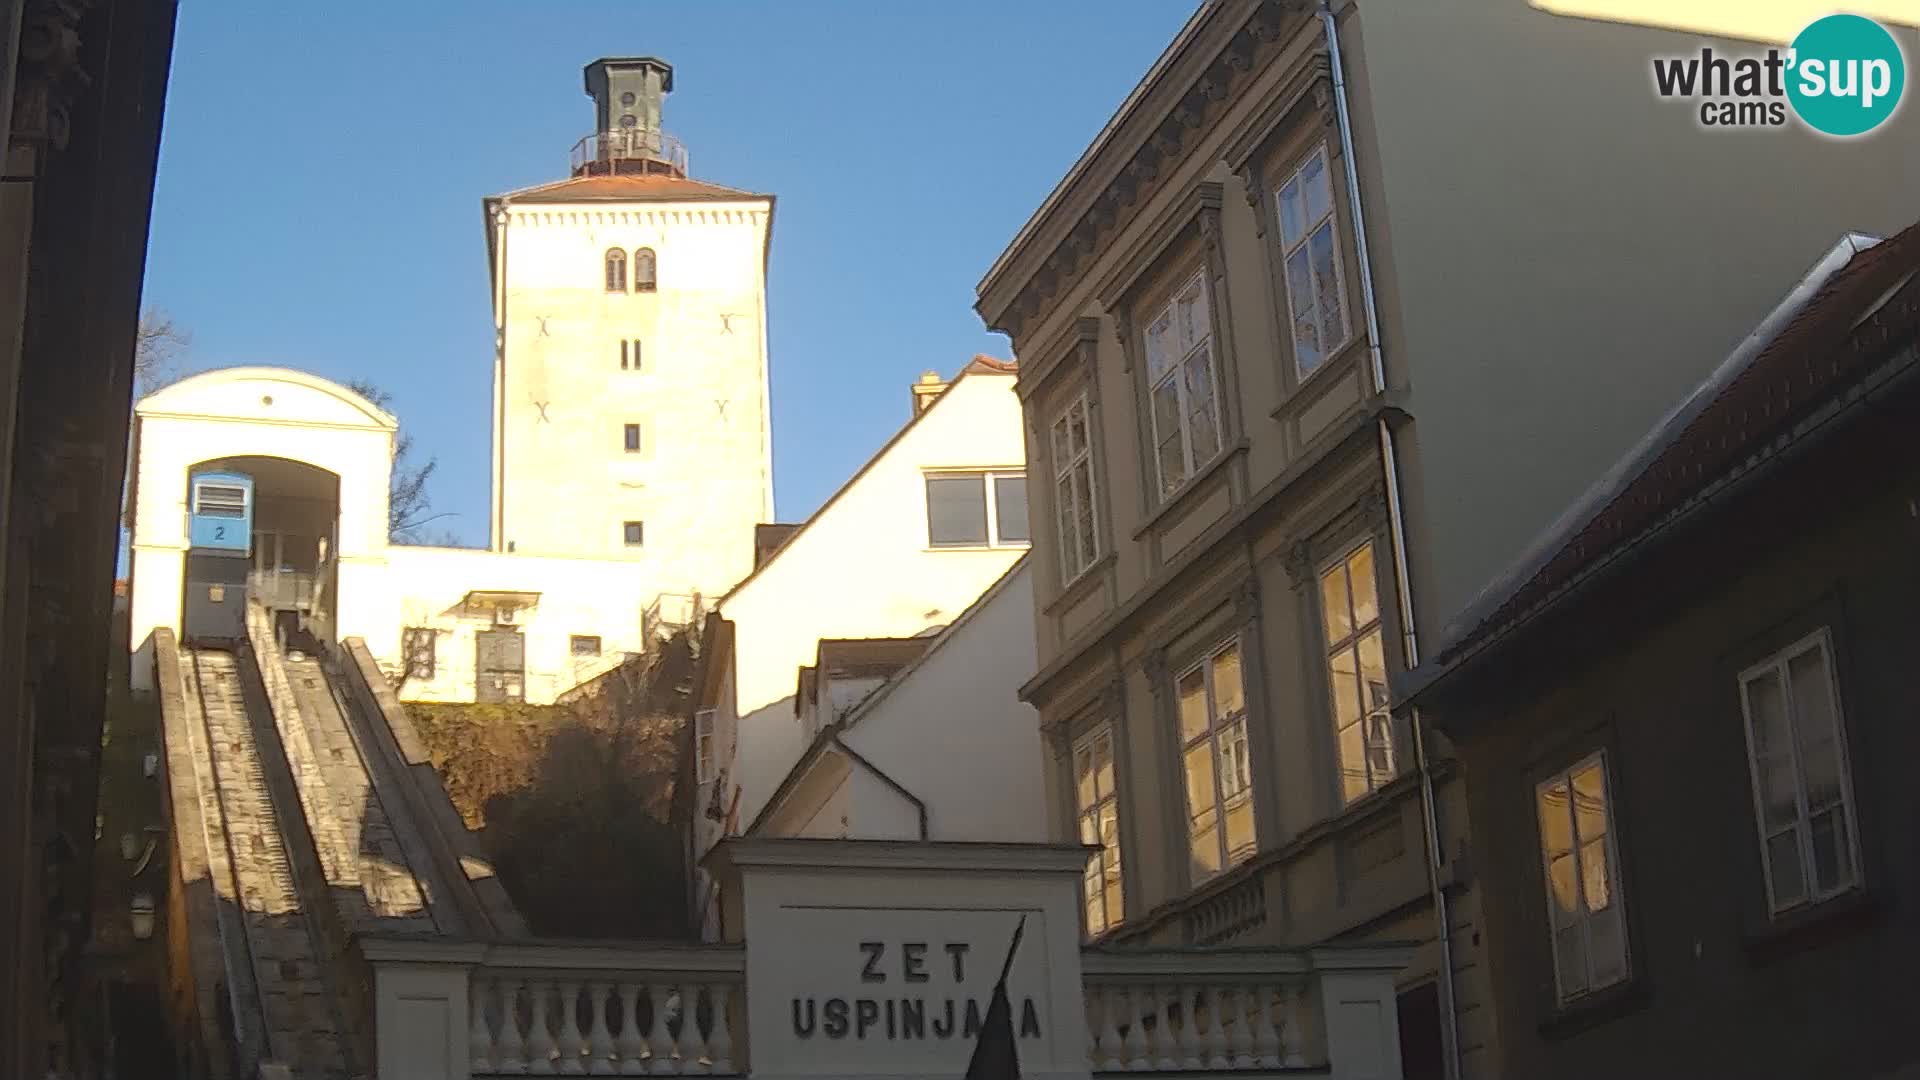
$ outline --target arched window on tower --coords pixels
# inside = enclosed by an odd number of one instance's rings
[[[625,292],[627,287],[626,270],[626,254],[621,248],[608,249],[605,255],[605,287],[607,292]]]
[[[634,252],[634,292],[653,292],[656,288],[656,253],[650,248],[640,248]]]

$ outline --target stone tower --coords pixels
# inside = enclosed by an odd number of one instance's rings
[[[584,69],[586,91],[595,103],[595,130],[574,145],[569,178],[484,200],[496,334],[492,544],[496,550],[532,556],[643,561],[662,593],[719,594],[752,570],[753,526],[773,516],[765,314],[765,273],[774,198],[692,179],[685,147],[661,128],[662,101],[673,85],[672,67],[656,58],[598,59]]]

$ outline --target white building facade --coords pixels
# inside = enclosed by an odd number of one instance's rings
[[[696,857],[752,823],[828,721],[797,708],[803,672],[819,662],[823,643],[930,637],[954,623],[1028,548],[1023,441],[1013,365],[976,357],[949,386],[924,382],[916,388],[911,421],[746,579],[719,600],[708,622],[697,723],[699,802],[691,841]],[[698,874],[696,903],[712,908],[713,882]]]

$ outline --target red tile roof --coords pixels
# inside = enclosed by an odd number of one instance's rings
[[[514,192],[502,197],[515,203],[555,203],[591,201],[716,201],[764,199],[768,196],[669,174],[648,174],[594,175],[577,177]]]

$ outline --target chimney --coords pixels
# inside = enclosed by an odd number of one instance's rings
[[[939,395],[947,389],[948,385],[936,372],[930,370],[922,373],[918,380],[911,388],[913,399],[913,415],[917,417],[926,410]]]
[[[664,61],[654,57],[600,58],[584,67],[585,92],[595,101],[595,134],[588,138],[597,143],[595,158],[601,172],[685,172],[684,155],[675,140],[665,135],[662,125],[663,98],[673,89],[673,68]]]

